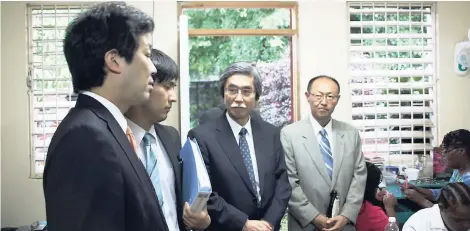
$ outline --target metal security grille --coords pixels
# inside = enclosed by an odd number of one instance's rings
[[[361,3],[349,3],[350,25],[350,86],[352,97],[352,117],[354,125],[360,130],[362,139],[364,156],[371,158],[381,157],[393,164],[411,165],[416,159],[416,155],[429,154],[435,143],[435,110],[436,106],[435,93],[436,70],[435,51],[436,42],[435,37],[434,7],[432,3]]]
[[[68,112],[70,108],[74,106],[76,98],[73,92],[71,77],[63,52],[63,40],[67,25],[87,6],[83,5],[36,5],[28,7],[28,64],[29,72],[27,85],[30,98],[30,106],[31,124],[30,128],[31,136],[31,170],[31,176],[34,178],[42,177],[43,170],[48,147],[52,137],[58,125]]]

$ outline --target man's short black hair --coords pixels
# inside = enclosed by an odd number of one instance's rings
[[[153,79],[157,83],[165,83],[173,80],[177,81],[179,77],[179,70],[178,66],[173,59],[166,54],[162,51],[157,49],[152,49],[151,52],[151,58],[152,62],[156,68],[157,72],[152,74]]]
[[[74,19],[66,29],[64,43],[64,54],[71,73],[73,86],[76,93],[103,85],[105,73],[104,66],[104,59],[105,53],[111,50],[116,49],[120,56],[124,58],[129,64],[132,60],[135,53],[139,46],[139,38],[144,34],[153,32],[154,28],[154,23],[152,18],[140,10],[123,2],[106,2],[94,5]]]
[[[320,75],[313,77],[308,83],[307,88],[307,92],[310,92],[312,84],[317,80],[320,79],[324,78],[332,80],[337,86],[338,88],[338,95],[340,92],[340,86],[337,80],[334,78],[330,76],[326,75]]]

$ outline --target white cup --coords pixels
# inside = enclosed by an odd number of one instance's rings
[[[413,180],[417,180],[419,175],[419,169],[413,168],[407,168],[405,171],[406,176],[407,176],[409,181]]]

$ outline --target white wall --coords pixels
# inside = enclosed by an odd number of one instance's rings
[[[27,57],[26,36],[26,6],[24,2],[1,2],[1,30],[0,103],[1,146],[0,150],[2,183],[1,192],[2,227],[22,225],[45,219],[44,203],[41,180],[29,179],[30,174],[28,116],[28,98],[25,86]],[[309,109],[303,96],[308,80],[317,74],[328,74],[338,79],[342,87],[342,97],[334,115],[337,119],[351,121],[350,96],[348,86],[348,66],[349,30],[346,1],[299,1],[299,58],[301,115],[308,113]],[[440,2],[437,7],[439,28],[438,37],[439,52],[438,56],[440,61],[439,70],[438,92],[439,96],[438,117],[439,141],[447,131],[458,128],[470,128],[470,107],[466,107],[470,102],[470,77],[457,77],[453,72],[451,61],[455,42],[465,39],[470,25],[470,2]],[[178,57],[177,10],[176,0],[158,0],[154,2],[135,2],[131,3],[155,16],[156,28],[153,39],[155,47],[161,49],[175,59]],[[175,106],[165,123],[179,128],[179,109]]]
[[[454,45],[458,42],[468,40],[467,32],[470,27],[470,2],[448,2],[438,4],[438,21],[439,25],[438,44],[439,53],[438,58],[439,59],[438,72],[439,77],[438,84],[438,142],[442,141],[444,135],[449,131],[462,128],[470,129],[470,76],[460,77],[454,74],[452,65],[454,53]]]

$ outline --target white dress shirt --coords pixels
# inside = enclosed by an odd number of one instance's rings
[[[118,107],[111,102],[105,98],[99,95],[89,91],[85,91],[80,94],[83,94],[89,96],[93,98],[99,102],[106,108],[108,109],[108,110],[117,121],[120,126],[124,132],[125,133],[126,133],[127,127],[127,123],[126,119],[123,114]]]
[[[244,127],[247,131],[245,137],[247,141],[249,147],[252,164],[255,177],[255,181],[258,201],[261,201],[260,189],[259,178],[258,168],[257,163],[254,146],[253,135],[251,125],[251,117],[248,121],[246,125],[242,127],[241,125],[240,125],[236,122],[226,113],[226,116],[235,138],[239,145],[239,141],[240,137],[239,133],[243,127]]]
[[[322,129],[325,129],[326,133],[327,133],[326,136],[328,140],[330,145],[330,149],[332,153],[333,158],[334,156],[334,138],[332,126],[332,119],[330,119],[330,120],[326,126],[324,127],[321,126],[311,114],[309,117],[309,118],[311,125],[312,123],[313,130],[316,135],[317,140],[320,145],[322,137],[321,132]],[[334,162],[333,165],[334,167]]]
[[[408,219],[404,225],[402,231],[446,231],[448,230],[444,224],[441,216],[440,211],[438,204],[435,204],[433,207],[419,210]]]
[[[156,133],[154,125],[148,132],[156,138],[156,143],[154,139],[150,139],[151,145],[152,150],[156,153],[157,157],[157,167],[159,171],[160,182],[162,193],[164,203],[162,209],[167,224],[170,231],[179,231],[178,221],[177,216],[177,209],[175,187],[175,177],[171,161],[164,147]],[[144,146],[143,138],[147,132],[139,126],[130,120],[126,120],[133,133],[137,144],[139,144],[140,149],[137,149],[137,155],[145,167],[146,165],[146,159],[144,156],[145,144]]]

